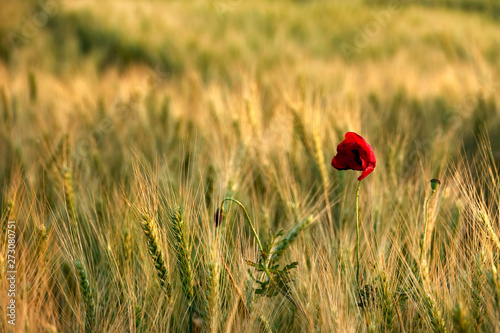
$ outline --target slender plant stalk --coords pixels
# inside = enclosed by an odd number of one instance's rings
[[[356,269],[356,280],[359,287],[360,282],[359,275],[360,270],[359,255],[359,249],[360,245],[359,236],[359,207],[358,203],[359,195],[359,191],[361,183],[359,180],[356,192],[355,206],[356,222],[356,264],[357,262]]]

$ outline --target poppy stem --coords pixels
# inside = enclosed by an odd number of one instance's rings
[[[223,209],[224,202],[227,201],[231,201],[239,205],[243,210],[245,214],[246,219],[250,226],[254,236],[258,244],[259,249],[262,254],[263,250],[263,247],[259,237],[257,233],[246,209],[244,205],[239,201],[235,199],[230,197],[227,197],[222,200],[220,208]]]
[[[359,286],[360,281],[359,276],[360,269],[359,256],[359,249],[360,245],[359,238],[359,205],[358,207],[359,192],[361,181],[359,181],[357,186],[356,195],[355,205],[356,219],[356,264],[357,262],[356,271],[356,280]]]

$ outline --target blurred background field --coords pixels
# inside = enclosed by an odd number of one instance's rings
[[[8,326],[5,269],[7,237],[0,237],[1,308],[0,331],[31,332],[77,332],[89,318],[89,304],[82,296],[79,270],[75,262],[81,261],[91,289],[95,310],[92,332],[182,332],[189,329],[216,332],[342,331],[500,331],[500,296],[498,227],[499,222],[500,104],[500,3],[493,0],[336,0],[91,1],[2,1],[0,15],[0,191],[2,234],[8,218],[18,221],[17,326]],[[217,233],[211,218],[225,196],[231,196],[245,204],[263,241],[272,230],[288,232],[312,215],[313,220],[283,255],[283,262],[299,262],[292,275],[291,291],[298,307],[282,296],[258,296],[244,260],[257,260],[259,253],[239,208],[227,206],[226,219]],[[361,185],[361,244],[364,285],[375,286],[371,306],[360,307],[355,275],[354,197],[357,173],[333,170],[329,164],[346,131],[359,132],[374,148],[378,167]],[[162,292],[141,226],[139,210],[153,217],[173,290],[170,300]],[[423,230],[424,206],[431,178],[439,178],[443,184],[430,203],[427,280],[418,278],[420,239]],[[194,300],[186,295],[187,281],[180,265],[178,235],[169,217],[177,205],[182,205]],[[217,244],[243,296],[241,300],[220,261]],[[250,315],[241,314],[241,302],[245,303]]]

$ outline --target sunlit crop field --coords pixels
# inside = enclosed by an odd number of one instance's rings
[[[26,1],[2,1],[0,18],[0,332],[500,332],[500,36],[500,5],[494,0],[385,1],[267,0]],[[367,141],[351,142],[338,146],[353,131]],[[368,166],[375,167],[363,180],[357,179]]]

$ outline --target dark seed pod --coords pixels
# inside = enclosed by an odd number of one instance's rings
[[[224,211],[219,206],[216,211],[214,215],[214,220],[216,229],[220,224],[221,224],[223,220],[225,215],[224,216]]]

